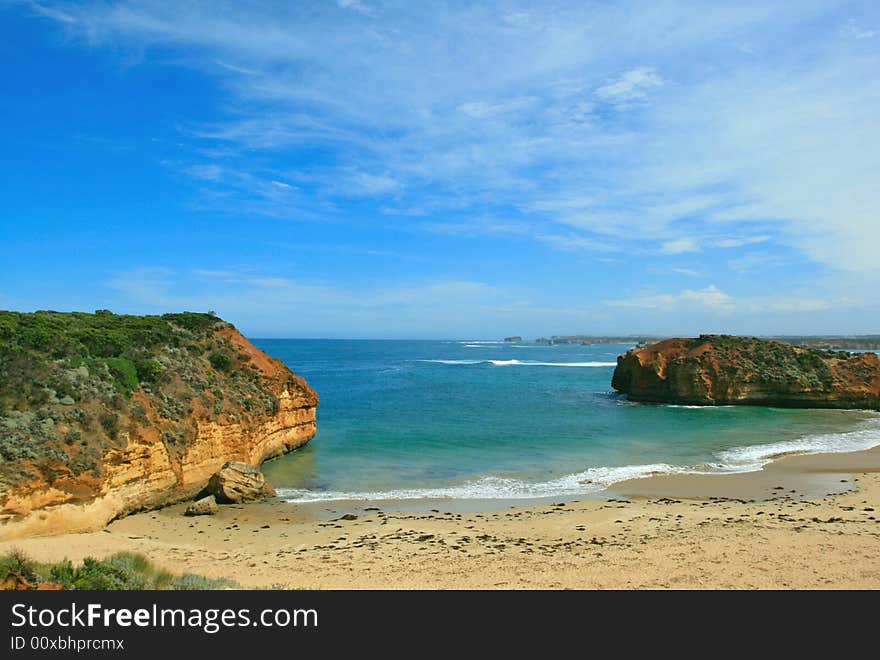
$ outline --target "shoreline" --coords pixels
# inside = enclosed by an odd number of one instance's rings
[[[357,503],[358,509],[344,508],[340,502],[322,502],[320,508],[275,501],[223,506],[217,516],[183,517],[186,503],[122,518],[98,532],[0,542],[0,553],[17,548],[42,561],[104,556],[121,551],[140,552],[168,570],[231,578],[245,587],[414,589],[700,588],[880,588],[880,496],[880,446],[858,452],[789,455],[770,462],[757,472],[703,475],[660,475],[623,482],[595,497],[535,504],[497,502],[491,511],[455,511],[449,499],[426,510],[403,510],[412,502]]]
[[[483,489],[477,476],[462,484],[372,492],[305,492],[302,500],[296,499],[302,491],[279,486],[279,496],[282,500],[307,509],[319,511],[325,508],[386,506],[401,511],[428,511],[439,506],[462,512],[490,511],[499,508],[543,505],[559,499],[584,500],[604,500],[608,493],[620,493],[623,488],[635,494],[642,492],[645,482],[663,484],[664,494],[676,495],[675,488],[679,477],[683,477],[684,496],[693,491],[715,491],[718,485],[725,484],[721,491],[730,497],[738,487],[750,498],[765,496],[767,492],[755,487],[747,476],[780,471],[780,463],[787,466],[791,457],[822,456],[856,456],[880,448],[880,415],[875,411],[853,411],[870,415],[862,420],[872,422],[831,435],[844,437],[847,441],[843,448],[836,442],[814,446],[810,442],[790,441],[734,447],[733,452],[744,451],[747,457],[725,462],[694,465],[640,464],[590,468],[579,474],[554,475],[535,485],[524,480],[505,494],[505,487]],[[801,477],[796,485],[813,496],[837,492],[832,481],[813,483]],[[560,485],[558,493],[547,487],[549,494],[513,494],[521,487],[538,491],[549,485],[578,477],[585,490],[572,487],[573,482]],[[447,490],[454,495],[437,494]],[[828,465],[830,458],[820,460]]]
[[[657,473],[615,482],[596,492],[525,498],[437,498],[311,500],[302,502],[281,499],[284,503],[297,507],[317,519],[330,519],[334,514],[357,513],[377,507],[387,511],[418,513],[426,513],[436,509],[458,513],[490,512],[504,509],[546,506],[562,500],[575,501],[602,501],[622,497],[631,498],[674,497],[684,499],[707,499],[711,497],[752,500],[770,499],[778,495],[776,488],[782,485],[786,494],[794,490],[799,499],[808,499],[839,494],[849,491],[834,475],[839,474],[880,471],[880,443],[873,447],[857,451],[804,453],[789,452],[768,458],[766,463],[758,469],[739,472],[693,472]]]

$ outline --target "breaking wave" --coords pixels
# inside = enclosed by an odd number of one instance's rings
[[[533,366],[556,367],[609,367],[616,366],[617,362],[600,362],[596,361],[580,362],[547,362],[510,359],[512,360],[454,360],[432,359],[415,360],[419,362],[435,363],[451,365],[464,365],[487,364],[495,366]]]

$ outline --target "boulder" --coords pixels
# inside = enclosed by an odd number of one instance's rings
[[[234,503],[274,496],[275,492],[270,485],[266,483],[264,476],[257,467],[243,462],[229,461],[209,479],[207,488],[208,492],[214,495],[219,503]]]
[[[186,508],[184,515],[188,516],[207,515],[212,515],[218,512],[218,506],[214,495],[209,495],[193,502]]]

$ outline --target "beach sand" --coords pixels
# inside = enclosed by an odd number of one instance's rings
[[[184,504],[122,518],[99,532],[0,542],[0,553],[18,547],[38,560],[80,559],[124,550],[140,552],[169,570],[232,578],[244,586],[320,589],[625,589],[880,588],[880,447],[860,453],[782,456],[759,472],[724,475],[664,475],[618,483],[600,499],[532,504],[494,503],[495,510],[468,511],[450,501],[381,503],[375,504],[332,502],[302,506],[276,501],[223,507],[216,516],[183,517]],[[338,520],[344,513],[358,516],[353,520]]]

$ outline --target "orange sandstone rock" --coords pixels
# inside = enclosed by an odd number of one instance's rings
[[[704,335],[693,339],[669,339],[644,348],[634,349],[619,357],[611,385],[634,401],[702,405],[726,405],[735,404],[806,408],[843,408],[880,409],[880,360],[875,353],[852,353],[801,348],[778,342],[753,338],[721,335]]]

